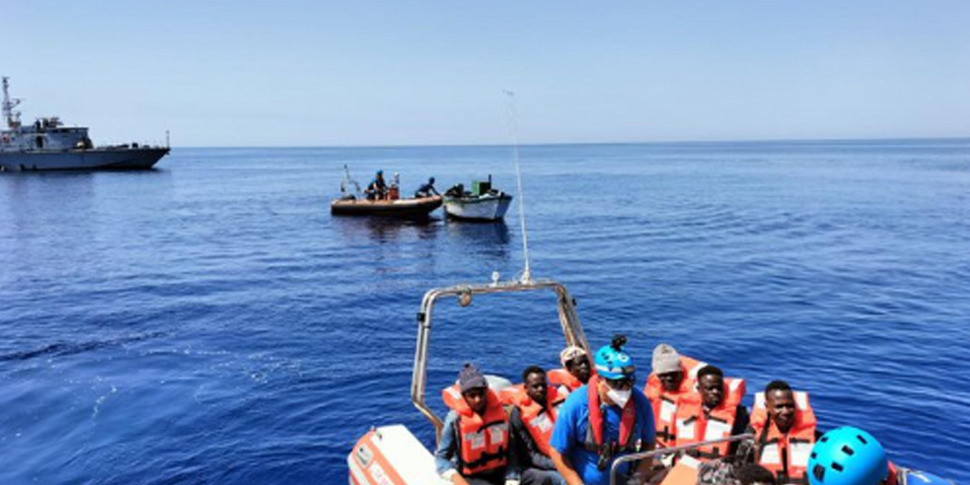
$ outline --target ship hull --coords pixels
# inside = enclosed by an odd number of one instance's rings
[[[144,170],[151,169],[164,156],[169,153],[170,148],[130,148],[126,149],[97,149],[54,151],[38,151],[0,152],[0,170],[7,171],[39,171],[62,170]]]

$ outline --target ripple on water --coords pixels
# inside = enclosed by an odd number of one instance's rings
[[[428,446],[434,430],[408,401],[418,305],[430,287],[518,275],[522,259],[520,220],[515,206],[503,224],[462,224],[436,218],[422,224],[330,217],[325,207],[338,188],[345,162],[361,180],[377,168],[401,172],[406,187],[432,174],[445,185],[491,174],[498,188],[516,187],[505,147],[445,147],[437,148],[176,150],[156,172],[0,177],[0,200],[17,210],[0,210],[0,404],[0,483],[334,483],[346,481],[345,456],[355,440],[372,425],[404,423]],[[967,423],[956,418],[970,406],[970,391],[940,376],[963,371],[970,360],[970,264],[965,257],[969,231],[967,141],[898,142],[868,142],[538,146],[521,148],[533,272],[564,281],[574,295],[592,346],[604,344],[614,332],[626,333],[644,380],[653,346],[664,341],[746,379],[751,393],[778,377],[808,391],[825,428],[855,422],[881,438],[896,461],[966,483]],[[467,309],[445,300],[436,314],[428,373],[428,403],[443,413],[437,394],[467,358],[513,380],[528,363],[554,367],[561,343],[551,300],[529,297],[509,300],[478,299]]]

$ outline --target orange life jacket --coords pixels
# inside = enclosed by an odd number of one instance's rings
[[[547,377],[550,387],[556,387],[559,391],[560,395],[564,398],[571,392],[577,389],[583,385],[583,383],[564,368],[550,370],[547,374]]]
[[[459,470],[464,477],[496,469],[506,466],[508,445],[508,418],[497,394],[491,390],[487,390],[487,400],[485,412],[481,416],[471,410],[461,394],[459,386],[456,384],[443,390],[442,395],[445,404],[459,415],[456,429],[449,431],[456,434],[456,441],[460,443]]]
[[[681,356],[681,369],[683,373],[683,378],[678,389],[672,392],[665,390],[662,383],[654,372],[649,375],[643,391],[650,401],[653,408],[656,428],[656,436],[657,448],[671,447],[675,440],[674,432],[677,407],[681,398],[696,392],[696,375],[699,369],[708,364],[686,356]]]
[[[525,391],[522,383],[501,389],[498,393],[499,401],[504,405],[513,405],[516,398],[519,393]]]
[[[510,388],[502,389],[502,402],[516,406],[519,410],[523,423],[540,451],[549,457],[549,442],[558,413],[558,407],[563,399],[555,388],[547,388],[546,406],[539,405],[529,397],[523,385],[519,384]]]
[[[807,393],[800,391],[794,391],[795,411],[794,423],[788,433],[781,433],[774,422],[769,419],[765,405],[764,393],[760,392],[756,394],[751,416],[751,427],[755,430],[756,438],[758,463],[774,473],[779,484],[794,483],[808,483],[807,464],[811,450],[815,442],[816,426],[817,420],[810,406]]]
[[[677,446],[688,445],[705,441],[728,438],[733,430],[738,406],[741,402],[746,392],[746,385],[744,379],[736,378],[725,378],[722,402],[708,413],[704,412],[703,402],[699,393],[681,399],[675,414],[675,440],[673,445]],[[725,457],[730,447],[730,443],[725,442],[696,448],[697,456],[702,459]]]
[[[584,441],[584,447],[588,450],[602,454],[608,447],[610,454],[615,455],[618,451],[639,452],[638,440],[633,432],[636,426],[636,412],[635,397],[631,396],[621,411],[619,442],[604,442],[604,432],[605,424],[597,388],[598,376],[594,375],[589,380],[587,387],[588,409],[588,424]]]

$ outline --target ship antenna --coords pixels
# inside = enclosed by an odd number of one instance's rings
[[[524,269],[521,278],[521,282],[531,282],[531,277],[530,260],[528,248],[528,241],[524,211],[522,180],[519,160],[518,137],[517,114],[515,104],[515,92],[506,89],[502,91],[506,95],[510,137],[512,141],[512,154],[516,171],[519,205],[519,213],[522,232],[524,263]]]
[[[6,122],[8,127],[12,129],[20,126],[20,112],[14,112],[13,109],[14,108],[21,103],[22,99],[11,99],[8,92],[9,84],[9,77],[3,75],[2,80],[3,97],[2,108],[2,114]]]

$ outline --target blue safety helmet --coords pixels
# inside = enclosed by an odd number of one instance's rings
[[[889,470],[888,458],[882,446],[872,435],[858,428],[846,426],[834,429],[824,434],[813,447],[808,462],[808,472],[811,485],[878,485],[887,478]]]
[[[381,175],[383,174],[383,170],[377,170],[376,175]]]
[[[433,184],[435,182],[435,178],[433,176],[429,178],[429,183]]]
[[[626,343],[626,337],[618,334],[614,336],[610,345],[604,346],[597,351],[594,358],[596,374],[606,379],[612,380],[633,379],[635,374],[635,366],[630,356],[622,348]]]

